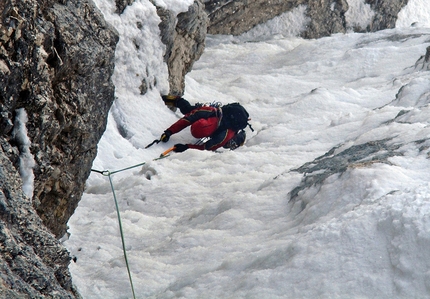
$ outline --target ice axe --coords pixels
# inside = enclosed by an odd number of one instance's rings
[[[172,134],[172,132],[168,130],[167,130],[161,135],[160,139],[156,139],[151,143],[146,146],[145,149],[148,148],[154,144],[157,143],[157,144],[162,141],[165,142],[166,142],[170,139],[169,138]]]
[[[145,149],[150,147],[156,143],[158,144],[161,140],[155,139],[154,141],[146,146]]]
[[[153,161],[162,159],[164,158],[170,155],[169,154],[169,153],[175,150],[175,146],[174,146],[170,148],[165,151],[161,154],[160,155],[158,158],[154,159],[155,160]]]

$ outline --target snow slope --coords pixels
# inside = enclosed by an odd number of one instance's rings
[[[99,154],[92,168],[112,171],[146,162],[143,166],[117,173],[112,176],[121,214],[127,252],[137,298],[428,298],[430,294],[430,197],[429,120],[430,72],[415,64],[430,43],[430,26],[421,15],[423,11],[430,15],[423,0],[410,1],[396,29],[366,34],[340,34],[316,40],[304,40],[276,30],[276,35],[261,39],[262,27],[255,35],[258,41],[249,43],[252,33],[238,38],[227,36],[209,37],[205,52],[186,79],[185,97],[192,102],[241,102],[250,113],[255,132],[248,131],[247,144],[237,150],[212,152],[191,150],[156,161],[152,160],[174,143],[194,141],[187,130],[173,136],[168,144],[160,144],[144,149],[180,116],[165,107],[158,95],[167,91],[167,68],[162,62],[163,45],[157,41],[158,20],[153,7],[145,1],[137,1],[119,17],[113,14],[114,4],[107,0],[97,0],[97,4],[121,35],[114,78],[117,99],[109,117],[108,128],[99,145]],[[77,261],[70,266],[74,281],[84,298],[133,298],[125,265],[114,202],[108,178],[93,172],[87,183],[87,190],[69,224],[70,237],[65,244]],[[358,159],[341,171],[332,173],[316,184],[305,185],[304,176],[312,178],[333,169],[318,167],[325,161],[341,161],[342,153],[371,144],[384,146],[374,160]],[[142,77],[153,83],[149,92],[141,97],[139,88]],[[143,18],[149,24],[142,33],[134,24]],[[169,4],[179,12],[186,3],[178,0]],[[285,18],[300,21],[292,32],[300,32],[303,16]],[[309,173],[303,174],[297,170],[306,164]],[[290,193],[299,186],[303,187],[293,198]],[[420,19],[420,26],[408,27],[413,22]]]

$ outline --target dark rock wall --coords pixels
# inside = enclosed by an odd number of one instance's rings
[[[348,9],[348,4],[346,0],[274,0],[270,1],[258,0],[254,1],[242,0],[210,0],[205,2],[205,7],[209,17],[210,21],[208,29],[208,33],[213,34],[226,34],[239,35],[251,29],[255,26],[291,10],[301,5],[305,5],[307,9],[306,15],[310,18],[310,22],[302,34],[304,38],[317,38],[330,35],[334,33],[344,33],[347,29],[345,14]],[[407,4],[407,0],[365,0],[376,13],[369,28],[360,28],[360,31],[375,31],[394,27],[397,19],[398,12]]]
[[[164,8],[157,5],[156,1],[150,1],[157,8],[157,13],[161,20],[159,27],[162,42],[166,45],[164,60],[167,64],[169,73],[169,94],[183,95],[185,87],[185,76],[192,68],[194,62],[198,60],[203,53],[205,46],[205,42],[209,20],[206,13],[204,4],[199,0],[195,0],[189,8],[187,12],[183,12],[176,15],[172,12]],[[117,11],[120,15],[127,6],[133,4],[135,0],[115,0]]]
[[[66,250],[56,239],[66,233],[68,219],[73,213],[82,195],[85,183],[97,151],[97,144],[105,129],[108,111],[114,99],[114,87],[110,79],[114,66],[114,54],[117,38],[115,30],[106,24],[102,16],[91,1],[33,0],[24,1],[2,0],[0,6],[0,185],[0,298],[78,298],[73,289],[68,268],[70,259]],[[20,163],[26,154],[34,159],[34,167],[25,171],[34,174],[34,180],[23,182],[19,173],[24,169]],[[19,135],[18,125],[26,127],[29,144],[24,144]],[[22,183],[30,184],[34,190],[32,194],[25,195],[22,190]],[[25,112],[29,120],[23,124],[17,119],[20,110]]]
[[[208,29],[208,33],[213,34],[226,34],[239,35],[251,29],[257,25],[265,22],[283,13],[288,11],[305,2],[305,0],[279,0],[265,1],[259,0],[255,1],[241,0],[213,0],[205,2],[206,10],[209,16],[210,21]]]
[[[334,33],[345,33],[347,28],[345,18],[345,14],[349,7],[346,0],[308,0],[308,4],[307,14],[310,19],[308,26],[302,34],[304,38],[318,38],[324,36],[328,36]]]
[[[371,31],[376,31],[391,28],[395,28],[395,24],[397,20],[397,16],[399,12],[408,2],[408,0],[366,0],[365,2],[370,5],[372,9],[376,13],[372,21],[371,27],[368,29]]]
[[[8,157],[13,163],[16,169],[19,169],[19,146],[11,134],[12,128],[9,124],[13,124],[17,109],[24,108],[28,116],[27,130],[31,143],[31,152],[36,162],[33,171],[35,176],[33,201],[34,205],[45,224],[58,238],[66,232],[66,224],[81,197],[92,163],[97,151],[97,144],[105,128],[108,111],[114,99],[114,87],[110,80],[114,65],[113,59],[117,37],[113,29],[106,24],[100,14],[89,1],[67,1],[65,5],[55,1],[8,1],[1,3],[0,54],[0,108],[2,128],[1,136],[11,145],[12,152],[8,152]]]
[[[68,267],[70,260],[68,252],[46,228],[32,207],[31,199],[25,196],[22,191],[21,180],[14,164],[7,157],[6,151],[11,147],[4,139],[0,139],[0,245],[0,299],[67,298],[80,298],[73,286]]]
[[[290,200],[295,200],[298,196],[299,192],[316,185],[320,185],[329,177],[336,174],[342,174],[349,168],[356,167],[360,165],[370,165],[374,163],[389,163],[387,158],[403,155],[398,149],[402,145],[390,143],[390,139],[385,140],[377,140],[354,146],[351,147],[337,154],[334,154],[338,147],[332,149],[324,155],[315,159],[314,161],[307,163],[296,169],[292,170],[304,174],[304,177],[300,185],[294,188],[290,193]]]
[[[164,58],[168,66],[169,74],[169,78],[170,94],[183,95],[185,87],[185,75],[190,72],[195,61],[197,61],[203,53],[205,45],[205,41],[208,23],[208,19],[204,9],[204,5],[199,1],[194,1],[193,5],[189,7],[188,11],[174,16],[171,12],[159,7],[157,8],[157,12],[162,21],[159,26],[161,33],[162,42],[166,45],[166,52]]]
[[[430,46],[426,48],[426,52],[425,55],[421,56],[415,65],[415,68],[419,70],[428,71],[430,70]]]

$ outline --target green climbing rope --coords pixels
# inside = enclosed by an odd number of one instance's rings
[[[133,298],[136,299],[131,273],[127,256],[124,236],[119,208],[118,203],[115,192],[115,190],[111,176],[113,174],[134,168],[141,166],[145,164],[145,162],[139,164],[122,169],[115,171],[107,171],[109,170],[102,171],[91,169],[91,171],[99,173],[105,176],[108,176],[112,191],[118,218],[120,234],[121,238],[124,257],[128,273],[131,288],[132,292]]]
[[[124,235],[122,227],[122,223],[119,208],[114,189],[114,187],[111,176],[112,172],[108,175],[109,179],[113,195],[115,203],[117,214],[119,224],[119,228],[122,242],[123,252],[126,265],[128,273],[130,283],[133,296],[134,299],[136,299],[131,273],[127,257],[125,244]]]

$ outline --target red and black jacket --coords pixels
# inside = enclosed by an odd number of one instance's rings
[[[225,145],[230,139],[234,137],[236,133],[233,129],[223,128],[221,111],[218,108],[209,106],[203,106],[193,110],[180,119],[167,129],[173,134],[177,133],[200,119],[204,118],[207,119],[213,117],[217,117],[219,120],[219,125],[217,130],[211,135],[209,140],[203,144],[199,145],[191,144],[187,144],[190,148],[202,150],[215,150]]]

